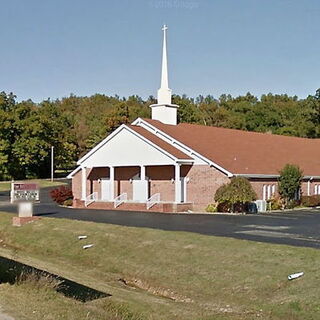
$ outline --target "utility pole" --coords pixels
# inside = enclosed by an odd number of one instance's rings
[[[53,182],[54,178],[54,146],[51,146],[51,182]]]

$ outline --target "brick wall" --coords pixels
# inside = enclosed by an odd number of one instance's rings
[[[278,195],[278,190],[277,179],[267,179],[263,180],[257,179],[250,179],[250,182],[253,188],[257,195],[257,199],[262,200],[263,198],[263,187],[264,185],[269,186],[270,184],[270,186],[274,185],[275,187],[275,194]]]
[[[184,168],[186,175],[189,179],[189,182],[187,184],[187,202],[194,202],[194,209],[199,210],[204,210],[207,205],[214,202],[214,196],[216,191],[221,185],[229,182],[230,180],[227,176],[216,169],[207,165],[198,165],[190,167]]]
[[[251,178],[250,182],[253,188],[257,194],[258,199],[263,199],[263,185],[275,185],[276,195],[277,197],[278,195],[278,183],[277,179],[273,179],[263,180],[256,179],[252,180]],[[307,194],[308,196],[308,181],[306,180],[307,181],[302,181],[301,187],[302,195],[306,196]],[[310,195],[314,195],[314,188],[316,184],[320,184],[320,180],[312,180],[310,183]]]
[[[74,199],[81,199],[81,171],[80,169],[72,178],[72,190]]]
[[[315,195],[315,187],[316,185],[320,185],[320,180],[318,179],[314,179],[310,181],[310,195]],[[308,195],[308,181],[303,181],[302,185],[302,189],[303,195]]]
[[[123,193],[127,193],[128,199],[131,200],[133,196],[132,188],[132,184],[129,180],[135,175],[140,173],[140,167],[118,167],[120,168],[115,168],[115,189],[115,197]]]
[[[151,166],[146,168],[146,175],[150,178],[149,185],[149,194],[150,196],[156,193],[160,193],[161,201],[175,201],[175,185],[173,181],[175,174],[174,170],[174,166]]]

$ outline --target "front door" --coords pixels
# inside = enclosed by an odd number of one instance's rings
[[[132,181],[133,191],[133,200],[139,202],[145,202],[148,198],[148,181],[146,180],[134,180]]]
[[[102,179],[101,180],[101,200],[108,201],[112,200],[114,199],[110,199],[111,190],[110,183],[110,179],[108,178],[104,178]]]

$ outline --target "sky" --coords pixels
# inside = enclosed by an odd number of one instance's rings
[[[155,96],[160,84],[162,34],[161,28],[164,23],[168,25],[168,41],[169,85],[175,94],[185,94],[192,97],[210,94],[217,97],[226,92],[236,96],[250,92],[257,96],[271,92],[279,94],[285,93],[303,98],[320,88],[320,1],[314,0],[121,0],[0,0],[0,91],[13,92],[19,101],[29,99],[38,102],[49,98],[53,99],[65,97],[71,94],[85,96],[97,93],[122,96],[137,95],[146,98],[151,95]]]

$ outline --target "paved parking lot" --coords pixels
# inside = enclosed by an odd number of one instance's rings
[[[141,212],[115,211],[63,208],[55,205],[47,196],[48,191],[44,189],[41,196],[42,203],[35,205],[35,213],[40,216],[72,219],[137,227],[145,227],[164,230],[193,232],[207,235],[222,236],[265,242],[320,248],[320,209],[298,210],[286,213],[255,215],[191,214],[172,214]],[[6,194],[1,194],[0,211],[5,211],[14,213],[18,212],[16,206],[8,204]]]

